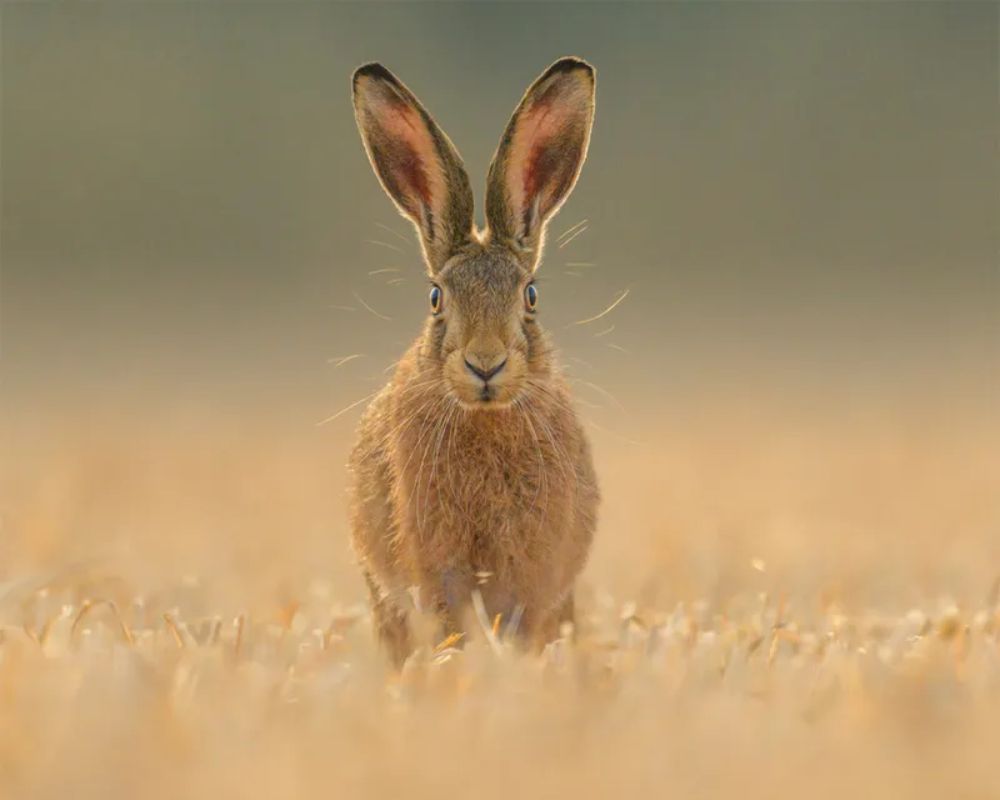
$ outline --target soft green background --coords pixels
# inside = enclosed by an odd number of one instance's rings
[[[967,398],[990,401],[998,327],[998,5],[969,3],[519,4],[79,3],[2,5],[2,384],[8,400],[52,407],[67,401],[140,407],[150,392],[165,401],[265,402],[311,421],[370,389],[419,325],[427,299],[414,248],[376,225],[386,224],[412,238],[371,176],[354,127],[348,96],[348,74],[361,62],[380,59],[412,87],[460,147],[478,193],[500,131],[524,87],[555,57],[577,53],[599,70],[597,121],[588,165],[554,232],[588,218],[589,230],[565,249],[549,248],[541,306],[568,353],[593,365],[602,383],[645,399],[706,384],[736,392],[748,386],[875,393],[889,399],[960,383]],[[596,326],[565,329],[566,323],[598,312],[625,286],[632,295],[609,320],[617,330],[595,341]],[[326,359],[353,353],[367,356],[337,370]],[[392,321],[384,322],[361,308],[355,294]],[[403,272],[367,276],[387,266]],[[405,255],[368,240],[401,246]]]
[[[317,576],[336,579],[338,598],[363,597],[347,542],[344,464],[361,404],[324,427],[315,423],[375,390],[426,314],[427,290],[411,234],[371,175],[354,126],[348,92],[351,69],[372,58],[383,61],[411,86],[458,144],[479,191],[500,131],[527,84],[559,55],[583,55],[598,67],[598,113],[589,162],[553,233],[589,219],[588,229],[562,250],[551,243],[541,274],[541,314],[563,349],[594,451],[604,499],[588,585],[664,602],[757,590],[912,602],[941,593],[980,600],[997,574],[998,546],[1000,276],[997,4],[948,3],[506,4],[1,3],[0,577],[97,561],[148,591],[194,573],[236,604],[286,602]],[[628,299],[598,324],[570,325],[598,312],[627,287]],[[330,358],[363,355],[337,368]]]

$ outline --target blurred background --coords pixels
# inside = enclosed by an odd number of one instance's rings
[[[356,134],[349,96],[349,73],[364,61],[381,60],[413,89],[460,148],[479,198],[489,160],[509,114],[530,81],[559,55],[578,54],[598,67],[598,115],[588,162],[575,193],[554,223],[541,273],[541,314],[562,350],[593,438],[604,491],[602,523],[585,585],[660,603],[754,589],[900,605],[939,595],[980,600],[1000,570],[1000,362],[998,6],[989,3],[713,4],[131,4],[100,2],[2,5],[0,305],[0,581],[88,568],[120,575],[146,588],[205,579],[218,607],[244,608],[302,591],[311,581],[331,580],[345,600],[363,597],[347,544],[344,466],[361,406],[318,424],[376,390],[425,317],[426,287],[414,237],[377,186]],[[602,311],[627,289],[626,300],[595,324],[573,325]]]

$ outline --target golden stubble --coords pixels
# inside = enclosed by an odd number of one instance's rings
[[[801,403],[796,412],[744,398],[740,405],[702,400],[653,415],[638,395],[618,390],[626,409],[616,429],[590,431],[605,497],[601,524],[579,597],[578,629],[537,657],[516,657],[505,634],[510,620],[475,619],[466,637],[438,639],[433,625],[414,626],[420,650],[398,677],[391,674],[372,640],[367,605],[347,544],[342,467],[354,420],[351,415],[318,429],[257,416],[228,421],[210,412],[169,423],[138,418],[21,415],[7,427],[0,470],[4,555],[0,587],[0,794],[59,798],[70,784],[81,797],[270,796],[334,790],[343,795],[433,797],[474,787],[486,799],[521,792],[563,796],[653,795],[671,787],[698,796],[772,797],[794,792],[821,798],[990,796],[998,790],[993,763],[1000,688],[996,563],[997,429],[989,416],[913,407],[847,413],[835,403]]]

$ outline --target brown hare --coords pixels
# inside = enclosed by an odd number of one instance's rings
[[[529,87],[504,132],[487,177],[485,231],[475,228],[471,187],[458,152],[413,94],[381,64],[362,65],[352,77],[356,122],[375,173],[401,213],[416,226],[431,282],[428,317],[422,334],[400,360],[392,378],[365,411],[350,462],[353,478],[353,543],[369,586],[378,636],[397,666],[413,649],[408,616],[414,605],[439,616],[443,634],[461,631],[476,590],[491,621],[497,615],[529,645],[539,646],[557,636],[562,622],[573,620],[573,590],[593,538],[599,497],[589,446],[539,319],[539,293],[532,279],[540,261],[546,225],[572,190],[586,156],[594,112],[595,76],[592,66],[576,58],[561,58]]]

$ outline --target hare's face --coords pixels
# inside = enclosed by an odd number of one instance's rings
[[[353,78],[355,110],[360,132],[376,174],[401,213],[415,224],[433,285],[431,292],[432,318],[427,327],[424,351],[428,364],[461,403],[478,408],[503,407],[518,399],[533,383],[543,392],[540,381],[550,370],[547,346],[535,320],[537,293],[532,282],[540,258],[546,225],[572,191],[585,158],[594,114],[595,78],[593,67],[576,58],[563,58],[553,64],[532,84],[508,122],[487,177],[485,234],[475,230],[471,187],[457,150],[412,93],[379,63],[359,67]]]
[[[543,378],[549,370],[547,349],[536,319],[537,290],[533,285],[533,276],[503,249],[477,246],[449,261],[435,277],[431,295],[431,320],[427,331],[426,350],[431,362],[439,368],[447,390],[467,407],[487,409],[505,407],[522,395],[531,377]]]

